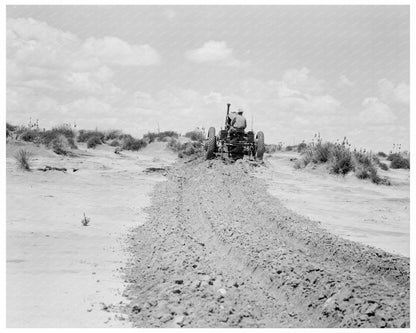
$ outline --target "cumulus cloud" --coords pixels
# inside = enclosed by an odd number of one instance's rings
[[[244,66],[248,65],[248,62],[244,62],[239,60],[234,57],[232,49],[228,47],[226,41],[208,41],[200,48],[188,51],[185,55],[187,58],[189,60],[196,63],[218,63],[229,66],[237,67]]]
[[[83,41],[74,34],[56,29],[43,22],[32,19],[17,18],[19,19],[7,19],[7,58],[12,59],[18,63],[40,67],[49,68],[73,69],[94,68],[105,65],[132,66],[146,66],[156,64],[160,61],[160,57],[156,50],[148,45],[139,45],[131,44],[116,37],[111,37],[97,38],[91,37]]]
[[[97,57],[102,63],[110,65],[127,66],[144,66],[156,64],[160,62],[160,58],[157,52],[153,48],[148,45],[132,45],[116,37],[106,37],[98,39],[91,37],[86,40],[83,44],[83,49],[86,57]]]
[[[381,99],[387,103],[397,103],[405,105],[409,105],[410,101],[410,88],[408,84],[402,83],[396,85],[392,82],[384,78],[377,82],[378,90]]]
[[[290,69],[286,71],[283,76],[283,81],[287,87],[293,90],[300,91],[304,93],[315,94],[319,94],[324,92],[326,88],[324,80],[319,80],[311,76],[310,75],[310,70],[305,67],[299,70],[297,69]]]
[[[341,75],[339,79],[339,80],[341,84],[342,85],[346,86],[351,87],[355,85],[355,82],[351,81],[347,76],[343,75]]]
[[[361,121],[367,124],[386,124],[394,122],[396,119],[396,117],[388,105],[382,102],[376,97],[370,97],[365,99],[362,103],[363,109],[361,113],[360,112],[360,117]]]
[[[84,40],[72,33],[59,30],[45,23],[29,18],[7,19],[7,64],[7,114],[13,114],[13,119],[20,120],[30,112],[45,120],[48,118],[55,119],[71,117],[71,113],[79,116],[89,111],[93,112],[116,112],[117,104],[126,94],[116,84],[114,78],[114,71],[124,67],[137,67],[154,65],[160,62],[160,56],[151,46],[133,44],[116,37],[97,38],[93,37]]]

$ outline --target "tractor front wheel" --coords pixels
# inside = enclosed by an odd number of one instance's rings
[[[263,132],[259,131],[257,134],[256,139],[257,137],[257,146],[256,155],[257,159],[262,160],[265,151],[264,134]]]
[[[208,136],[206,144],[206,160],[211,159],[215,157],[214,152],[215,154],[216,146],[215,127],[210,127],[208,132]]]

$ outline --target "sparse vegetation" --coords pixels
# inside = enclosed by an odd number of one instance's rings
[[[410,169],[410,159],[409,157],[405,157],[403,153],[391,153],[387,158],[388,161],[391,161],[390,168],[395,169]]]
[[[39,132],[35,130],[31,129],[28,129],[26,130],[20,134],[19,138],[24,141],[29,142],[38,142],[39,136]]]
[[[265,153],[271,154],[282,150],[282,144],[281,142],[276,145],[277,144],[266,144],[265,147]]]
[[[60,134],[52,140],[51,145],[52,149],[56,154],[61,155],[66,155],[70,154],[70,145],[68,140],[65,135]]]
[[[388,155],[383,152],[381,151],[376,154],[380,157],[386,158],[387,156]]]
[[[389,168],[387,164],[382,162],[381,162],[378,164],[381,169],[385,171],[389,170]]]
[[[297,146],[297,151],[300,153],[304,151],[305,149],[306,151],[307,145],[305,142],[303,142],[301,143]]]
[[[204,133],[201,131],[190,131],[185,134],[185,137],[187,137],[194,141],[198,141],[203,142],[205,138],[204,137]]]
[[[103,141],[104,143],[105,135],[103,132],[96,130],[80,130],[78,134],[78,139],[77,137],[78,142],[88,142],[89,139],[93,137],[95,137],[99,139],[101,144]]]
[[[302,145],[302,151],[301,149],[302,158],[295,161],[294,167],[297,169],[306,167],[309,163],[320,164],[327,164],[330,172],[336,174],[345,175],[353,171],[358,179],[371,179],[372,183],[389,185],[390,184],[388,180],[377,175],[377,165],[385,171],[387,166],[383,163],[382,167],[379,158],[363,150],[357,151],[356,149],[351,150],[351,145],[346,138],[340,143],[323,142],[319,134],[317,134],[309,145]]]
[[[122,149],[126,150],[137,151],[145,147],[146,147],[147,143],[144,139],[136,139],[130,135],[125,135],[123,138],[123,140]]]
[[[173,138],[169,141],[168,146],[168,148],[172,149],[173,151],[178,153],[178,157],[183,158],[181,157],[197,154],[203,154],[203,148],[204,146],[202,142],[198,141],[193,141],[182,143],[180,143],[178,139]]]
[[[90,148],[94,148],[98,145],[102,144],[102,141],[100,137],[98,136],[90,136],[87,141],[87,147]]]
[[[176,132],[172,131],[163,131],[165,132],[154,133],[150,132],[144,135],[143,138],[143,139],[148,141],[148,143],[151,143],[155,141],[167,141],[169,137],[170,138],[176,138],[176,140],[179,136],[180,135]]]
[[[110,140],[119,139],[123,134],[121,130],[108,130],[110,131],[106,131],[105,134],[104,140],[106,141]]]
[[[14,132],[17,128],[18,127],[10,124],[11,123],[6,122],[6,129],[11,132]]]
[[[23,149],[19,149],[21,150],[18,150],[14,156],[14,157],[16,160],[19,167],[24,170],[29,171],[31,170],[31,163],[33,156],[33,155],[29,150]]]
[[[85,212],[83,218],[81,221],[82,225],[84,226],[88,226],[90,222],[90,218],[86,217]]]

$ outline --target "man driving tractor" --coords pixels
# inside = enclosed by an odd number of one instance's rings
[[[247,123],[246,119],[243,115],[243,110],[238,108],[238,112],[231,112],[228,116],[230,120],[229,124],[230,124],[229,130],[230,136],[230,137],[234,137],[238,135],[239,134],[244,134],[244,131],[247,125]]]

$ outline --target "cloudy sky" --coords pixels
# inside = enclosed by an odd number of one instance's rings
[[[232,104],[232,109],[243,108],[250,126],[253,117],[255,131],[264,130],[267,143],[283,142],[291,144],[310,139],[319,131],[325,139],[333,140],[347,136],[354,145],[374,149],[389,150],[394,142],[409,148],[409,6],[7,6],[7,121],[16,124],[27,124],[30,118],[39,120],[40,126],[48,128],[61,123],[76,123],[79,128],[120,129],[137,136],[156,130],[159,122],[161,130],[176,130],[183,132],[199,127],[219,127],[223,124],[227,101]]]

